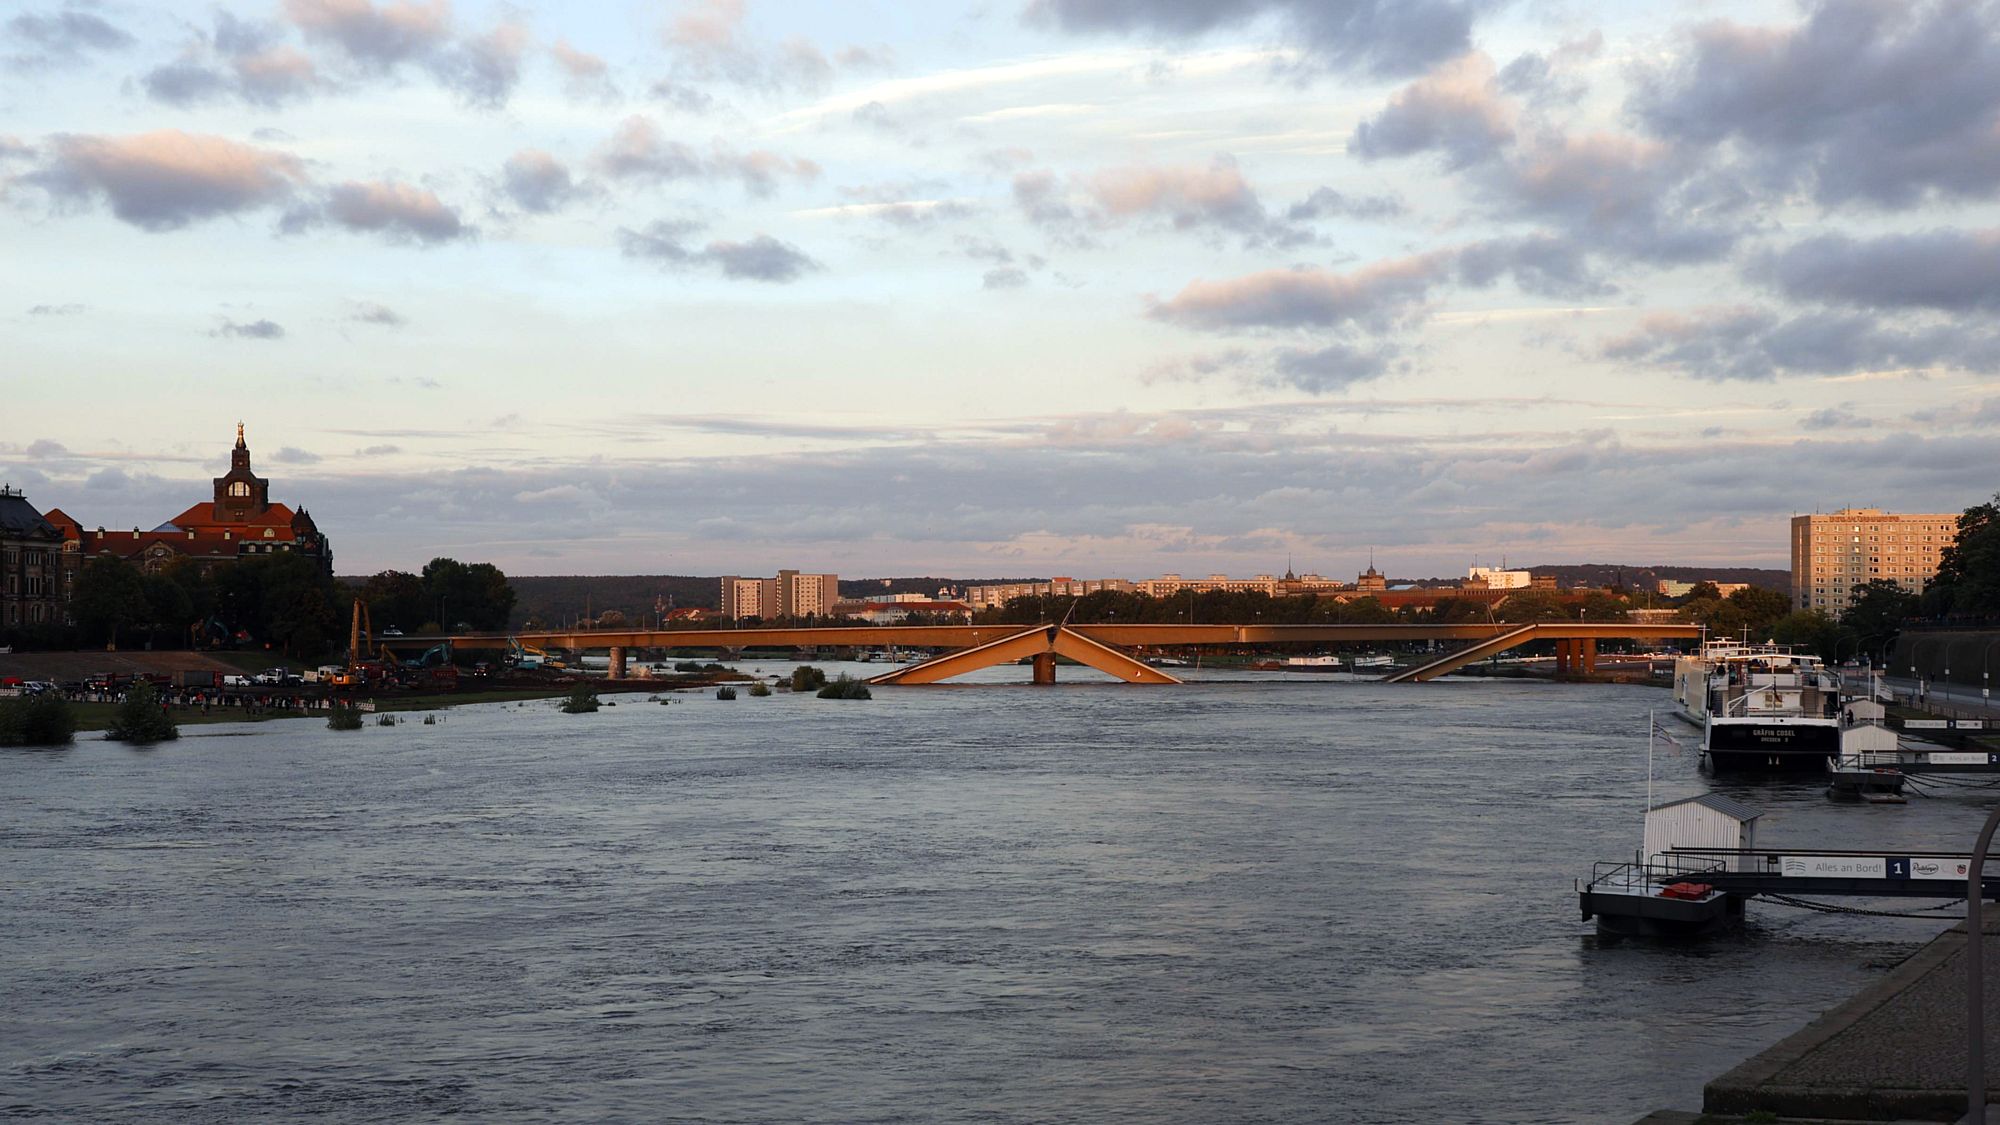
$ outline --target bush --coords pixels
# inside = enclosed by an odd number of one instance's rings
[[[578,684],[572,690],[560,709],[563,713],[570,714],[592,713],[598,710],[600,704],[594,688],[587,684]]]
[[[72,742],[77,725],[74,713],[67,702],[53,695],[43,695],[0,701],[0,746],[49,746],[66,745]]]
[[[828,681],[823,671],[811,665],[803,665],[795,668],[790,677],[791,690],[798,692],[811,691],[826,686]]]
[[[674,667],[675,672],[688,673],[697,673],[702,671],[702,666],[698,661],[683,661],[675,662]]]
[[[362,712],[356,706],[344,704],[335,704],[330,709],[327,725],[328,729],[339,731],[357,730],[362,728],[363,724]]]
[[[435,725],[437,721],[437,717],[434,715],[426,714],[422,721],[424,725]]]
[[[715,694],[715,698],[719,700],[733,700],[737,698],[737,692],[733,687],[727,686],[721,686],[716,689]]]
[[[752,697],[767,697],[772,694],[772,690],[770,686],[762,682],[756,682],[747,690]]]
[[[854,679],[843,673],[836,680],[821,687],[817,694],[818,698],[831,699],[867,700],[872,698],[872,694],[866,682]]]
[[[150,684],[139,682],[130,688],[115,714],[106,736],[110,740],[142,744],[178,739],[178,727],[162,708],[157,693]]]
[[[376,721],[376,725],[386,727],[392,727],[398,724],[398,719],[394,714],[385,713],[377,716]]]

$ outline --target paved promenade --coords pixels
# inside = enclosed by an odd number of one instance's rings
[[[1989,697],[1981,696],[1981,688],[1964,685],[1924,681],[1921,706],[1940,714],[1955,717],[2000,719],[2000,696]],[[1916,680],[1885,676],[1880,680],[1881,685],[1896,694],[1900,700],[1917,694],[1918,686]]]
[[[1964,1113],[1966,926],[1961,922],[1932,941],[1875,984],[1813,1021],[1804,1029],[1713,1080],[1705,1087],[1704,1110],[1711,1115],[1774,1113],[1789,1121],[1957,1121]],[[2000,936],[2000,920],[1990,913],[1985,944],[1987,1055],[1990,1075],[2000,1075]],[[1658,1113],[1644,1120],[1659,1125],[1686,1118]],[[2000,1093],[2000,1084],[1989,1078],[1989,1103]]]

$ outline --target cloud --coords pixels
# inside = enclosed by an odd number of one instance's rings
[[[620,227],[617,236],[624,256],[678,268],[715,267],[727,278],[786,283],[824,267],[799,249],[761,233],[744,242],[715,240],[698,250],[687,247],[685,239],[702,228],[697,222],[660,220],[650,224],[642,232]]]
[[[38,316],[73,316],[85,311],[87,306],[77,303],[56,304],[38,304],[31,307],[27,310],[29,315]]]
[[[313,464],[322,460],[321,456],[299,448],[290,446],[283,446],[272,455],[274,460],[287,464]]]
[[[371,457],[387,456],[402,452],[402,448],[394,444],[375,444],[357,450],[357,455]]]
[[[223,10],[215,13],[213,32],[198,34],[175,61],[157,66],[141,77],[141,85],[152,99],[182,107],[230,97],[267,108],[306,96],[322,84],[314,63],[306,55],[281,41],[283,31],[278,25],[241,19]]]
[[[669,79],[661,79],[649,88],[648,95],[678,111],[694,114],[705,113],[715,106],[715,102],[712,96],[696,87]]]
[[[1731,145],[1741,167],[1772,189],[1802,187],[1824,205],[1863,204],[1902,209],[1931,198],[1990,199],[2000,194],[2000,5],[1969,0],[1827,0],[1809,6],[1802,22],[1783,26],[1750,26],[1718,20],[1695,27],[1685,52],[1639,73],[1628,108],[1654,135],[1713,151]]]
[[[1432,150],[1444,152],[1449,167],[1464,168],[1487,160],[1515,139],[1516,112],[1512,104],[1499,93],[1493,61],[1481,52],[1472,52],[1443,63],[1399,92],[1375,117],[1356,126],[1349,143],[1350,151],[1364,159],[1383,159]]]
[[[1379,262],[1345,274],[1317,268],[1269,270],[1221,281],[1194,280],[1168,301],[1153,303],[1148,315],[1156,319],[1203,330],[1287,329],[1361,326],[1379,330],[1385,328],[1449,276],[1450,256],[1435,253]]]
[[[1814,312],[1787,317],[1754,307],[1728,307],[1689,314],[1663,313],[1649,315],[1634,331],[1602,342],[1599,354],[1606,359],[1647,364],[1708,381],[1765,381],[1783,376],[1841,375],[1878,370],[1943,367],[1982,373],[2000,372],[2000,330],[1945,324],[1900,327],[1887,325],[1866,314]]]
[[[25,12],[7,21],[4,27],[15,38],[30,49],[7,59],[14,66],[27,69],[78,62],[92,53],[122,50],[138,42],[133,36],[91,12],[68,7],[62,10],[46,13]]]
[[[60,200],[79,202],[99,197],[107,199],[118,219],[150,231],[172,230],[199,221],[284,203],[306,179],[302,163],[294,156],[217,137],[167,129],[125,137],[59,134],[48,140],[53,154],[44,168],[26,177]]]
[[[1460,247],[1456,256],[1460,281],[1475,288],[1489,286],[1504,276],[1511,276],[1519,290],[1540,296],[1573,297],[1608,295],[1617,288],[1592,272],[1587,250],[1575,240],[1542,233],[1528,235],[1494,238]]]
[[[1839,233],[1813,237],[1763,257],[1750,271],[1792,299],[1880,309],[1927,309],[1961,312],[2000,310],[2000,230],[1938,229],[1920,233],[1891,235],[1859,240]]]
[[[551,58],[566,78],[566,90],[571,97],[613,100],[619,95],[616,86],[611,82],[607,63],[602,57],[575,47],[565,39],[559,38],[547,48]]]
[[[267,319],[259,319],[251,322],[241,323],[226,318],[218,329],[212,332],[214,336],[264,340],[273,340],[282,339],[287,333],[280,324]]]
[[[1406,212],[1405,206],[1396,198],[1385,196],[1348,196],[1330,187],[1319,187],[1303,200],[1290,206],[1283,215],[1287,222],[1297,224],[1324,218],[1342,217],[1364,220],[1384,220],[1399,217]]]
[[[503,190],[514,203],[526,211],[541,214],[553,212],[585,193],[582,186],[573,179],[567,167],[549,153],[536,149],[523,149],[508,158],[503,167],[501,177]]]
[[[1392,350],[1385,347],[1367,349],[1336,343],[1317,349],[1282,349],[1275,354],[1275,378],[1271,381],[1314,394],[1324,394],[1347,389],[1355,384],[1375,379],[1388,371],[1394,355]]]
[[[354,310],[349,319],[357,322],[378,325],[386,327],[400,327],[407,324],[407,319],[395,310],[377,302],[362,301],[356,302]]]
[[[1270,15],[1278,18],[1291,40],[1322,65],[1386,74],[1405,74],[1467,50],[1474,20],[1488,5],[1474,0],[1033,0],[1026,9],[1031,22],[1047,22],[1069,32],[1106,32],[1179,37],[1195,36],[1248,24]]]
[[[441,82],[457,92],[470,105],[488,108],[504,105],[520,81],[524,54],[529,44],[528,30],[519,23],[503,22],[486,34],[466,37],[432,59],[431,68]]]
[[[987,270],[983,275],[982,288],[988,290],[996,290],[1018,288],[1028,284],[1028,275],[1018,268],[1004,266]]]
[[[379,7],[368,0],[283,0],[284,13],[311,40],[323,41],[337,47],[349,60],[366,69],[387,70],[405,62],[422,61],[448,41],[452,27],[449,0],[391,0]]]
[[[669,140],[649,117],[634,115],[624,120],[596,156],[597,166],[607,175],[621,179],[655,182],[694,178],[739,178],[747,192],[758,197],[771,195],[784,177],[808,182],[818,176],[821,168],[810,160],[790,158],[762,149],[741,154],[718,142],[705,154],[682,142]]]
[[[1711,261],[1727,253],[1745,231],[1739,213],[1749,201],[1733,178],[1708,168],[1696,152],[1654,138],[1599,131],[1573,134],[1543,122],[1526,130],[1517,105],[1505,92],[1486,55],[1471,54],[1444,63],[1394,96],[1380,114],[1356,127],[1349,149],[1367,161],[1439,152],[1447,169],[1464,174],[1466,186],[1493,219],[1530,221],[1557,226],[1592,254],[1672,266]]]
[[[745,33],[743,0],[695,0],[684,5],[668,26],[664,39],[677,58],[676,80],[720,81],[769,93],[796,91],[811,94],[823,91],[830,83],[836,67],[816,45],[796,36],[773,46],[755,41]],[[858,65],[873,65],[871,58],[862,55]]]
[[[1321,188],[1280,216],[1269,212],[1231,154],[1220,153],[1204,165],[1137,164],[1108,167],[1074,179],[1067,189],[1049,169],[1018,171],[1011,180],[1014,202],[1026,217],[1059,242],[1075,246],[1093,245],[1094,233],[1146,218],[1161,220],[1175,230],[1239,234],[1246,246],[1297,246],[1317,240],[1307,222],[1338,213],[1375,210],[1394,204],[1383,200],[1351,201],[1330,188]]]
[[[469,236],[473,231],[462,223],[456,211],[441,202],[431,190],[391,181],[362,182],[350,181],[331,186],[321,202],[312,207],[295,210],[287,215],[282,228],[291,234],[327,221],[351,231],[380,234],[390,241],[436,244]]]
[[[759,233],[746,242],[714,241],[701,252],[704,256],[720,265],[726,277],[773,282],[789,282],[807,272],[821,268],[817,262],[791,245]]]
[[[309,42],[331,46],[352,69],[366,76],[389,75],[408,65],[426,71],[470,106],[494,108],[504,105],[521,79],[523,58],[531,42],[526,26],[514,19],[504,19],[484,34],[456,35],[449,0],[389,0],[378,5],[370,0],[283,0],[284,14]]]
[[[1801,428],[1812,431],[1866,429],[1871,427],[1873,423],[1870,419],[1858,416],[1846,409],[1837,407],[1829,407],[1807,414],[1800,422]]]
[[[605,78],[608,70],[605,60],[601,57],[574,47],[565,39],[558,38],[549,48],[551,56],[565,74],[574,81],[595,82]]]

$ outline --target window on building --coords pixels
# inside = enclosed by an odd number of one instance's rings
[[[251,494],[248,483],[240,482],[232,482],[228,491],[229,495],[233,497],[247,497]]]

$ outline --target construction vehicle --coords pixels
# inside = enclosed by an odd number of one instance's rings
[[[509,637],[510,649],[509,660],[515,667],[527,670],[542,669],[560,671],[566,668],[565,663],[539,647],[521,641],[515,637]]]

